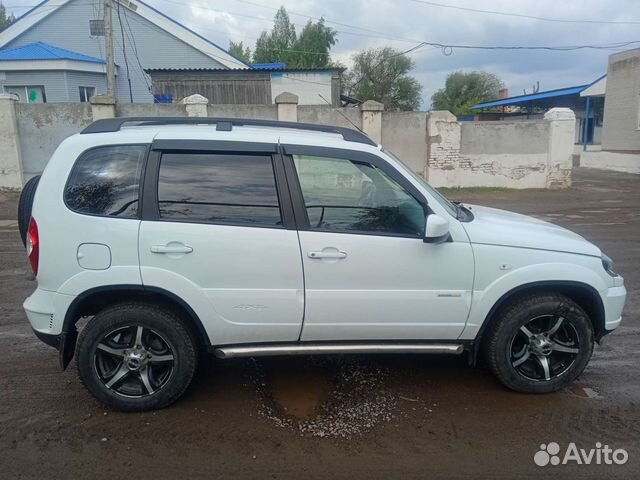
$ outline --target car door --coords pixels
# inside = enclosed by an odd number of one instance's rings
[[[139,241],[141,273],[144,286],[167,290],[187,303],[200,318],[213,344],[224,344],[298,340],[301,328],[304,302],[302,269],[299,245],[286,182],[276,181],[277,173],[282,171],[281,157],[276,154],[276,145],[243,144],[238,142],[180,141],[159,140],[154,143],[147,167]]]
[[[284,145],[286,166],[300,230],[299,235],[304,267],[305,287],[305,318],[301,337],[302,341],[335,340],[441,340],[457,338],[463,330],[470,306],[473,277],[473,259],[469,241],[460,229],[453,231],[451,241],[436,245],[423,242],[426,218],[430,210],[424,197],[416,187],[381,157],[360,151]]]

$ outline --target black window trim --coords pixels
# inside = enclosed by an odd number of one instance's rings
[[[378,168],[408,192],[423,208],[426,217],[432,212],[424,195],[410,182],[384,159],[368,152],[355,150],[326,147],[283,144],[281,148],[291,194],[297,224],[300,231],[310,231],[320,233],[326,233],[392,237],[396,238],[423,239],[423,235],[410,235],[387,232],[379,232],[344,230],[326,230],[311,228],[300,184],[292,155],[301,155],[332,158],[368,163]]]
[[[282,157],[278,152],[277,144],[206,140],[155,140],[152,145],[144,180],[144,187],[142,205],[142,220],[149,221],[242,227],[247,228],[262,228],[295,230],[296,226],[290,194],[284,171]],[[279,206],[281,221],[281,225],[268,225],[227,222],[217,222],[192,219],[183,219],[161,218],[159,213],[158,190],[161,157],[165,153],[200,154],[225,155],[252,154],[268,156],[271,160]]]
[[[94,217],[115,219],[122,220],[134,220],[139,221],[142,217],[142,211],[144,203],[144,187],[151,144],[147,143],[114,143],[112,144],[104,144],[91,147],[81,152],[76,158],[67,176],[64,187],[62,191],[62,197],[65,207],[70,211],[76,214]],[[66,193],[72,174],[77,163],[84,155],[94,150],[112,147],[128,147],[126,146],[144,147],[145,151],[143,155],[140,177],[138,188],[138,204],[135,216],[128,217],[124,217],[91,213],[79,211],[71,207],[67,202]]]

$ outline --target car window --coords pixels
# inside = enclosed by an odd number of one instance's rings
[[[368,163],[346,159],[299,155],[293,155],[294,161],[303,195],[311,229],[320,230],[417,236],[423,236],[425,227],[425,214],[422,205],[401,186],[380,169]]]
[[[158,185],[158,200],[160,217],[164,219],[238,225],[261,226],[278,226],[282,224],[271,156],[180,153],[165,153],[161,157]]]
[[[427,183],[423,178],[418,175],[392,152],[388,150],[382,150],[388,155],[397,161],[400,168],[402,169],[424,187],[436,200],[440,204],[447,210],[449,214],[455,217],[457,216],[457,208],[452,202],[436,189]]]
[[[76,212],[94,215],[119,217],[124,218],[135,218],[138,214],[141,174],[147,146],[141,145],[113,145],[95,148],[84,152],[74,164],[65,188],[64,196],[67,206]]]

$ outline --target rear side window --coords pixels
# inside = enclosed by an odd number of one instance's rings
[[[158,193],[159,215],[163,219],[247,226],[281,226],[282,223],[271,156],[265,155],[250,155],[169,153],[162,155],[159,173]]]
[[[80,213],[102,216],[110,216],[122,218],[136,218],[138,213],[141,176],[146,150],[145,145],[119,145],[94,148],[82,154],[75,163],[66,185],[64,194],[65,202],[70,209]]]

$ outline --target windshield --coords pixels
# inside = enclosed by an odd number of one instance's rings
[[[394,159],[400,164],[401,168],[411,176],[423,186],[452,216],[457,217],[457,209],[455,205],[437,190],[430,185],[421,177],[408,167],[391,151],[384,149],[382,151]]]

